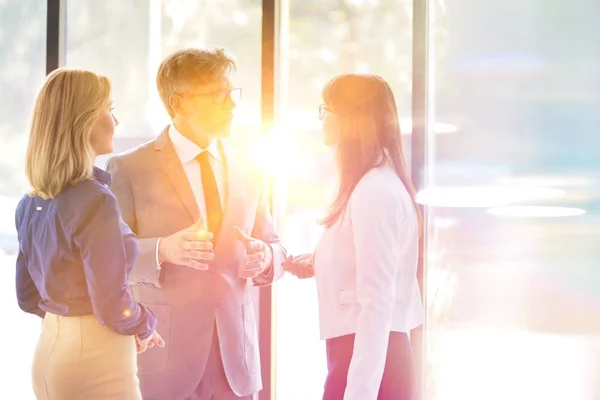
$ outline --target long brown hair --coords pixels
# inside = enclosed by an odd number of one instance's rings
[[[108,78],[90,71],[63,67],[55,70],[49,74],[38,95],[33,114],[26,156],[26,175],[31,187],[30,195],[37,195],[44,199],[55,198],[66,186],[92,177],[94,156],[90,141],[91,129],[102,109],[110,100],[111,85]]]
[[[344,214],[351,194],[362,177],[372,169],[382,167],[389,160],[411,197],[418,222],[419,237],[421,236],[423,223],[421,214],[416,202],[416,191],[408,174],[403,152],[401,132],[395,99],[392,90],[386,81],[379,76],[367,74],[342,74],[329,81],[323,90],[323,99],[328,109],[335,114],[340,130],[339,140],[337,144],[337,160],[339,172],[339,183],[337,193],[322,223],[327,227],[332,226]]]

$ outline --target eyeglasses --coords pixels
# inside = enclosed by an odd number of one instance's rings
[[[212,92],[206,93],[201,93],[188,95],[188,97],[208,96],[212,96],[213,101],[217,104],[221,104],[228,98],[235,104],[237,104],[241,98],[242,90],[241,88],[233,88],[229,89],[220,89]]]
[[[319,120],[323,121],[327,112],[332,112],[331,109],[327,108],[326,104],[322,103],[324,104],[320,104],[318,110],[318,116]]]

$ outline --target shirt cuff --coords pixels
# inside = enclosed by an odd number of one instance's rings
[[[156,270],[159,271],[161,270],[161,264],[159,260],[159,248],[160,242],[162,239],[163,238],[159,238],[157,241],[155,255],[155,260]]]

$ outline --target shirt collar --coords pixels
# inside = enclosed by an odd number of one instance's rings
[[[174,125],[169,125],[169,136],[177,154],[182,164],[185,164],[193,160],[204,151],[207,151],[216,161],[222,161],[222,157],[217,140],[213,141],[206,149],[202,149],[197,145],[182,134]]]
[[[95,166],[93,168],[93,175],[94,179],[95,179],[106,185],[110,186],[111,182],[111,174]]]

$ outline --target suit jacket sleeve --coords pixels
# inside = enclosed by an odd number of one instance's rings
[[[134,233],[138,234],[136,218],[135,203],[130,178],[126,169],[121,161],[118,157],[111,157],[106,164],[106,169],[111,175],[111,189],[118,201],[123,219]],[[140,238],[138,235],[138,239],[140,248],[140,255],[130,275],[130,280],[131,284],[143,284],[158,287],[160,287],[160,267],[158,263],[157,251],[159,238]]]
[[[358,185],[350,199],[349,206],[354,246],[357,277],[357,300],[361,310],[358,317],[353,354],[350,363],[344,400],[376,400],[384,369],[396,295],[396,285],[398,270],[397,241],[403,220],[401,207],[395,197],[384,188],[373,188]]]
[[[276,280],[282,277],[284,273],[282,265],[286,258],[287,254],[285,249],[281,244],[278,236],[275,231],[273,220],[271,195],[269,179],[263,179],[263,185],[256,213],[255,221],[251,236],[264,242],[271,247],[273,255],[272,263],[264,273],[254,278],[253,282],[255,286],[263,286],[271,284]]]

